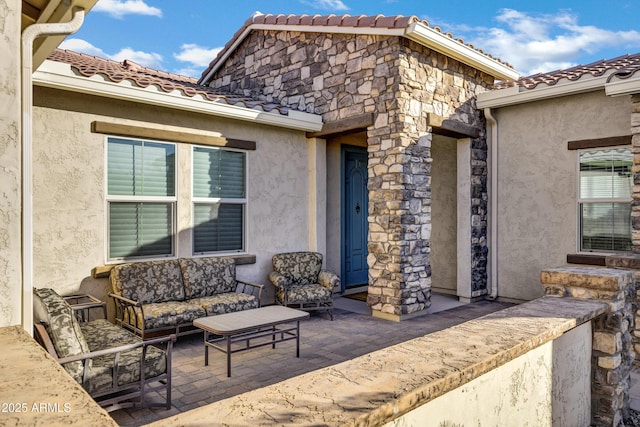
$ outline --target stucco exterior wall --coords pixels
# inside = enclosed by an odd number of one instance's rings
[[[0,327],[13,325],[21,323],[21,282],[21,172],[21,120],[20,39],[20,20],[21,2],[17,0],[2,0],[0,5],[0,49],[2,56],[0,63]]]
[[[498,122],[498,247],[498,278],[499,296],[506,299],[529,300],[541,296],[543,292],[539,279],[540,269],[566,264],[566,254],[576,253],[578,240],[577,177],[578,151],[567,149],[567,141],[629,135],[631,107],[628,97],[611,98],[600,91],[497,109],[494,114]]]
[[[434,135],[431,147],[431,153],[433,158],[431,188],[432,197],[431,206],[431,251],[432,287],[434,291],[456,294],[457,290],[457,205],[457,140],[450,138]]]
[[[387,427],[421,426],[430,427],[468,425],[478,425],[478,420],[487,425],[515,425],[579,427],[589,425],[591,420],[590,380],[591,326],[587,323],[568,332],[554,341],[549,342],[446,394],[387,424]],[[464,401],[464,410],[460,410],[460,401]],[[562,365],[570,365],[576,369],[570,370]]]
[[[104,199],[105,135],[91,132],[91,122],[95,120],[157,128],[214,134],[230,138],[257,141],[257,150],[248,152],[248,193],[246,239],[247,253],[256,255],[256,264],[238,266],[237,278],[266,285],[266,302],[273,297],[273,290],[266,277],[270,270],[273,253],[308,249],[308,170],[299,166],[308,164],[308,146],[304,133],[300,132],[148,106],[41,88],[37,88],[34,95],[36,124],[34,131],[34,205],[35,284],[40,287],[51,287],[64,294],[83,289],[104,296],[107,286],[107,279],[91,279],[91,269],[105,263],[105,203]],[[190,236],[191,229],[190,178],[191,151],[189,144],[178,144],[178,257],[191,257]]]

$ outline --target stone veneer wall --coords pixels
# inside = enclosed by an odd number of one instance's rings
[[[627,270],[635,264],[639,264],[637,257],[608,257],[607,263],[617,268],[571,267],[563,267],[541,270],[541,282],[544,286],[546,295],[606,302],[610,305],[608,311],[592,321],[593,329],[591,400],[592,410],[591,425],[617,427],[628,414],[630,403],[629,399],[630,375],[635,353],[632,346],[632,333],[634,329],[635,281],[633,272]]]
[[[405,38],[384,36],[268,31],[253,31],[217,71],[210,84],[214,88],[283,104],[299,110],[323,115],[325,123],[369,113],[374,114],[374,125],[367,128],[369,184],[369,304],[374,312],[395,320],[424,311],[430,304],[431,284],[430,251],[431,215],[431,129],[428,123],[428,113],[459,121],[483,130],[480,137],[472,141],[471,211],[472,267],[472,295],[477,296],[486,293],[487,237],[487,152],[483,117],[475,108],[474,96],[493,87],[493,78]]]

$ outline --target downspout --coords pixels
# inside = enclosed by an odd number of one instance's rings
[[[490,292],[488,299],[495,300],[498,295],[498,273],[497,269],[498,259],[498,211],[497,213],[498,200],[498,124],[495,118],[492,114],[490,108],[484,108],[484,112],[490,132],[490,140],[488,144],[490,167],[490,185],[489,189],[490,201],[489,213],[490,243],[489,251],[490,265]]]
[[[22,326],[28,333],[32,335],[33,323],[33,220],[32,195],[32,122],[33,100],[32,80],[33,66],[33,44],[35,39],[42,36],[65,35],[73,34],[80,28],[84,20],[84,9],[74,7],[71,20],[66,23],[46,23],[34,24],[23,30],[21,43],[22,83],[22,218]]]

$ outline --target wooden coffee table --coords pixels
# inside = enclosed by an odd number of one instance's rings
[[[259,308],[201,318],[194,321],[194,325],[204,331],[205,365],[208,366],[208,350],[210,346],[227,354],[227,376],[231,377],[231,354],[238,352],[269,345],[274,348],[277,343],[296,339],[296,357],[299,357],[300,321],[310,317],[308,312],[281,306],[275,305]],[[244,341],[244,346],[231,346]],[[283,326],[285,323],[294,323],[295,325]]]

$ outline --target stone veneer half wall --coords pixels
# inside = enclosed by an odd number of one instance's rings
[[[471,241],[471,277],[469,294],[476,297],[487,293],[487,152],[484,118],[475,107],[475,95],[490,89],[494,83],[492,77],[405,38],[379,35],[363,35],[256,30],[250,34],[218,70],[209,85],[221,90],[283,104],[295,109],[322,115],[325,123],[346,119],[367,113],[373,113],[373,124],[367,128],[369,184],[369,236],[368,240],[369,290],[368,303],[376,316],[397,320],[424,313],[430,305],[431,285],[431,142],[433,129],[429,124],[429,115],[459,122],[478,130],[478,137],[470,141],[470,230],[465,230]]]

